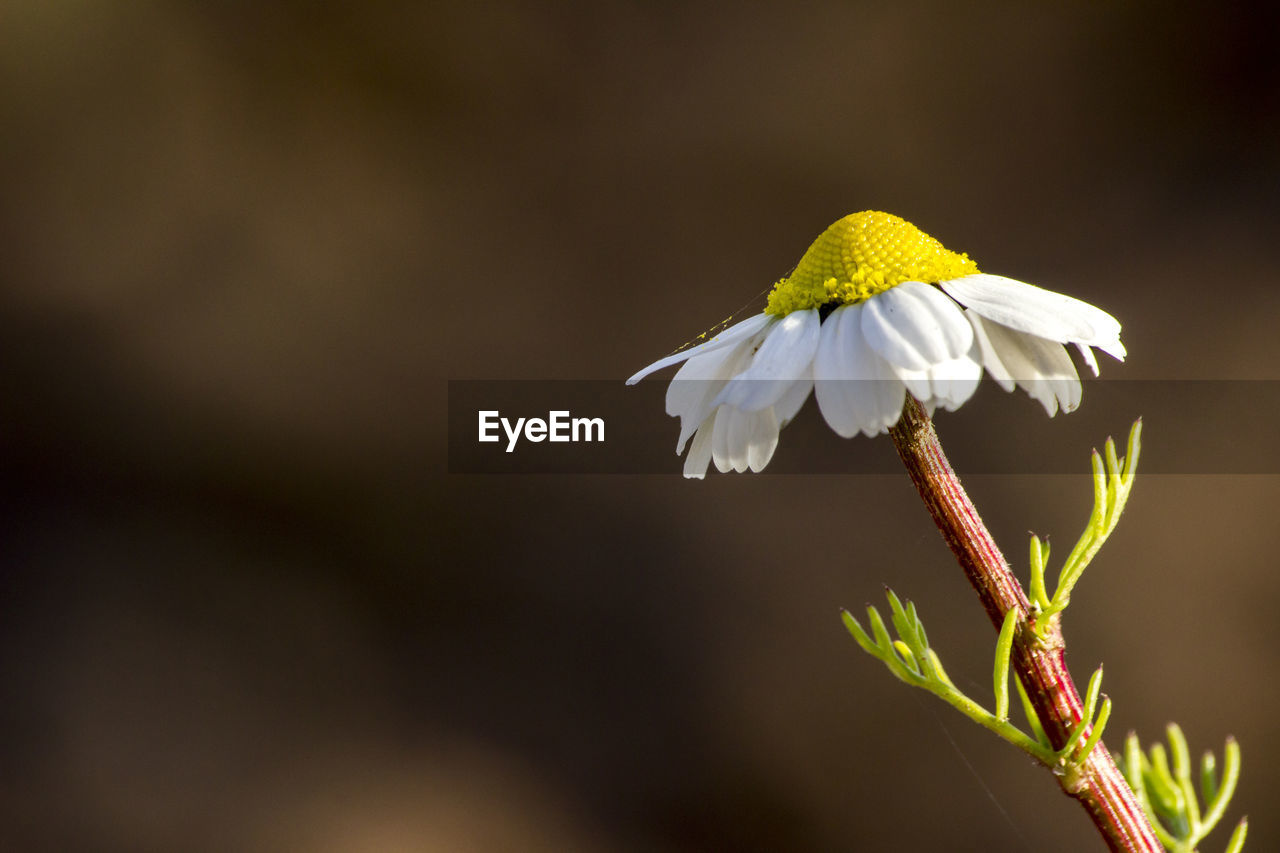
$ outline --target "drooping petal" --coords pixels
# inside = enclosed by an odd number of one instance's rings
[[[864,333],[864,322],[858,316],[848,316],[841,322],[840,339],[845,359],[854,366],[852,387],[857,394],[858,407],[861,412],[861,432],[869,437],[884,433],[899,420],[904,404],[906,389],[895,373],[893,366],[883,359],[871,346]]]
[[[1096,378],[1100,373],[1096,359],[1090,346],[1082,343],[1075,343],[1074,345],[1084,361]]]
[[[1063,412],[1071,412],[1079,405],[1082,389],[1077,372],[1064,346],[1057,342],[1011,329],[995,323],[985,323],[984,328],[988,340],[1000,363],[1018,385],[1042,405],[1049,416],[1054,416],[1060,405]]]
[[[750,423],[747,444],[747,464],[751,471],[758,473],[769,463],[776,449],[779,438],[779,424],[773,408],[749,414]]]
[[[1120,323],[1105,311],[1080,300],[1013,279],[987,274],[975,274],[940,283],[941,287],[956,300],[989,320],[1012,329],[1060,343],[1079,343],[1097,347],[1121,361],[1127,353],[1119,338],[1121,329]]]
[[[1083,391],[1078,373],[1065,347],[1043,339],[1034,340],[1032,348],[1037,351],[1037,359],[1044,367],[1044,373],[1059,402],[1060,410],[1065,413],[1069,413],[1079,408]]]
[[[974,393],[979,385],[982,373],[978,344],[975,342],[970,352],[958,358],[933,366],[928,372],[933,399],[940,406],[948,411],[954,411],[964,404]]]
[[[862,313],[862,329],[868,343],[879,355],[892,364],[910,370],[924,370],[933,364],[962,356],[972,345],[972,329],[957,305],[934,287],[920,282],[906,281],[869,299]]]
[[[1014,378],[1008,368],[1000,358],[989,338],[986,329],[986,324],[982,317],[971,309],[966,309],[966,315],[974,328],[975,340],[979,347],[981,363],[989,374],[1005,392],[1012,392],[1016,384]]]
[[[799,381],[792,384],[773,407],[779,428],[785,427],[795,416],[798,411],[803,405],[813,387],[812,370],[812,365],[808,374]]]
[[[740,473],[747,471],[749,461],[749,446],[751,435],[753,413],[746,413],[728,406],[722,406],[717,409],[716,423],[713,438],[713,461],[721,472],[733,471]]]
[[[728,328],[709,341],[666,357],[655,362],[642,369],[627,380],[626,385],[634,384],[649,374],[665,367],[685,361],[692,357],[710,352],[732,344],[742,339],[750,337],[775,322],[777,317],[761,313],[742,321]]]
[[[714,407],[713,400],[731,378],[749,367],[752,350],[761,333],[741,340],[736,344],[694,357],[681,366],[667,389],[666,410],[669,415],[681,417],[681,429],[676,451],[678,455],[693,432],[707,419]]]
[[[772,406],[795,384],[810,375],[810,367],[819,342],[820,332],[819,313],[815,308],[792,312],[771,328],[753,358],[750,367],[733,378],[713,401],[713,405],[725,404],[744,412],[756,412]]]
[[[856,390],[850,378],[853,370],[851,360],[844,357],[840,343],[840,327],[847,313],[853,309],[855,320],[860,318],[861,305],[844,305],[835,309],[822,324],[819,347],[813,365],[815,399],[824,418],[836,433],[845,438],[854,436],[861,428],[856,405]]]
[[[723,347],[690,359],[681,366],[669,384],[665,399],[667,415],[682,416],[703,406],[698,405],[706,394],[706,390],[711,381],[720,380],[727,382],[737,372],[730,366],[746,345],[745,339],[734,346]]]
[[[729,429],[732,410],[725,407],[718,407],[715,412],[712,423],[712,457],[713,463],[719,472],[724,473],[732,469],[728,447]]]
[[[811,366],[806,366],[802,379],[791,383],[777,405],[757,412],[747,412],[713,402],[714,396],[729,381],[724,377],[740,374],[750,366],[753,353],[767,331],[762,331],[752,337],[741,340],[733,347],[698,356],[685,364],[676,375],[667,394],[668,413],[680,416],[682,421],[677,453],[681,452],[689,438],[694,437],[684,467],[685,477],[701,479],[713,459],[719,471],[760,471],[767,465],[776,449],[780,428],[795,415],[812,389]]]
[[[935,286],[913,281],[900,283],[899,288],[906,286],[908,292],[927,303],[932,311],[945,352],[951,358],[962,358],[972,347],[972,330],[970,324],[964,319],[962,308]]]
[[[713,422],[709,419],[700,425],[695,434],[685,461],[682,475],[687,478],[704,479],[712,454]]]
[[[899,419],[904,400],[904,388],[889,365],[869,346],[862,332],[865,303],[839,307],[824,321],[822,338],[814,363],[815,395],[824,418],[836,433],[847,438],[861,432],[871,437],[884,431]]]
[[[910,394],[927,407],[933,407],[934,403],[928,368],[916,370],[912,370],[892,365],[892,370],[899,380],[904,384],[906,392]]]
[[[727,459],[731,468],[738,473],[746,472],[748,465],[748,452],[750,435],[751,419],[746,413],[736,409],[725,407],[723,416],[728,419],[728,426],[726,444]]]

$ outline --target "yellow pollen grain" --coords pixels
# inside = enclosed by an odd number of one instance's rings
[[[965,255],[949,251],[935,239],[900,217],[877,211],[864,211],[849,215],[835,222],[814,241],[789,277],[779,281],[770,292],[765,312],[780,317],[797,310],[860,302],[889,289],[904,281],[918,281],[934,284],[978,272],[977,264]]]

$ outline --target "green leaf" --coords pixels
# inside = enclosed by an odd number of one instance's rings
[[[1242,818],[1229,840],[1225,853],[1239,853],[1243,848],[1247,834],[1248,824],[1247,818]]]
[[[1013,681],[1020,698],[1025,717],[1032,732],[1037,742],[1048,749],[1052,749],[1052,744],[1044,730],[1036,712],[1024,687],[1019,676],[1015,673]]]
[[[1215,796],[1206,801],[1203,824],[1210,829],[1217,825],[1234,793],[1239,780],[1241,760],[1241,752],[1237,741],[1232,737],[1228,737],[1224,749],[1224,764],[1221,785]]]
[[[906,613],[919,646],[923,648],[928,648],[929,646],[927,635],[924,625],[919,616],[914,602],[908,601],[906,607]]]
[[[945,671],[943,667],[940,659],[933,649],[926,649],[925,652],[935,677],[938,682],[954,689],[956,687]]]
[[[891,616],[894,627],[902,641],[917,655],[921,655],[927,644],[922,642],[917,627],[918,619],[913,619],[914,607],[910,615],[897,595],[890,589],[886,587],[886,595],[891,608]]]
[[[1150,771],[1147,775],[1148,788],[1153,796],[1153,803],[1161,812],[1171,815],[1181,814],[1184,810],[1183,795],[1170,770],[1167,753],[1162,744],[1157,743],[1150,748]]]
[[[896,652],[901,663],[909,670],[917,676],[924,677],[920,664],[910,645],[900,639],[893,641],[893,647]]]
[[[1126,736],[1123,756],[1122,769],[1130,787],[1138,795],[1140,802],[1147,799],[1142,771],[1143,758],[1138,737],[1133,731]]]
[[[1036,535],[1032,533],[1030,541],[1030,552],[1029,556],[1030,578],[1029,583],[1030,599],[1039,609],[1043,610],[1049,607],[1051,602],[1048,596],[1045,581],[1045,571],[1049,556],[1049,545],[1047,540],[1043,541]]]
[[[1204,805],[1203,818],[1193,782],[1193,770],[1186,738],[1178,726],[1172,723],[1167,727],[1168,750],[1160,743],[1153,744],[1147,754],[1142,753],[1134,734],[1127,739],[1123,765],[1124,772],[1140,803],[1152,821],[1153,830],[1171,853],[1195,853],[1197,846],[1220,822],[1238,781],[1240,769],[1240,750],[1233,738],[1228,738],[1225,748],[1221,783],[1216,778],[1217,761],[1211,753],[1206,753],[1200,767],[1200,790]],[[1227,849],[1238,851],[1244,842],[1247,822],[1241,821],[1232,836]],[[1100,719],[1107,713],[1105,703]]]
[[[891,654],[892,640],[881,616],[875,606],[867,605],[868,618],[870,623],[877,647],[885,654]]]
[[[1123,461],[1117,457],[1114,440],[1109,438],[1104,447],[1105,458],[1095,450],[1091,457],[1094,493],[1094,504],[1084,531],[1064,563],[1059,575],[1055,590],[1048,606],[1040,605],[1045,617],[1050,617],[1066,608],[1070,601],[1071,592],[1085,570],[1117,525],[1126,503],[1136,474],[1136,466],[1140,448],[1141,420],[1133,425],[1130,433],[1127,456]],[[1037,622],[1037,630],[1047,630],[1049,618]],[[1036,578],[1033,570],[1032,579],[1034,599]]]
[[[879,656],[879,650],[875,642],[858,621],[848,610],[842,610],[842,620],[846,628],[863,650],[874,656]]]
[[[1167,738],[1170,743],[1173,774],[1182,794],[1183,811],[1186,821],[1193,831],[1201,824],[1199,806],[1192,783],[1190,754],[1185,736],[1179,726],[1174,722],[1167,725]]]
[[[1007,720],[1007,669],[1012,640],[1012,627],[1020,611],[1011,612],[1008,632],[1003,649],[997,653],[1003,656],[1006,674],[1003,704],[1005,719],[995,716],[961,691],[948,676],[937,653],[928,646],[923,623],[913,602],[904,603],[893,591],[886,588],[886,597],[889,603],[893,625],[899,636],[893,639],[883,618],[875,606],[867,605],[870,633],[849,612],[842,612],[842,618],[846,627],[865,651],[879,659],[894,676],[907,683],[933,693],[970,719],[1017,746],[1047,766],[1055,766],[1056,756],[1053,750],[1021,731]]]
[[[1216,798],[1219,788],[1216,776],[1216,758],[1212,750],[1206,750],[1202,758],[1200,779],[1201,787],[1201,796],[1204,803],[1208,804],[1213,802]]]
[[[1098,698],[1100,694],[1103,671],[1103,667],[1099,666],[1091,676],[1086,692],[1084,714],[1084,721],[1087,722],[1091,720],[1095,714]]]
[[[1011,608],[1006,614],[997,642],[994,662],[993,683],[995,702],[995,715],[998,720],[1007,721],[1009,714],[1009,688],[1008,679],[1013,640],[1019,614],[1017,608]]]
[[[1131,485],[1136,475],[1137,464],[1141,447],[1142,418],[1135,420],[1130,432],[1122,477],[1127,487]]]
[[[1071,763],[1077,763],[1073,757],[1077,747],[1083,739],[1085,733],[1089,728],[1089,718],[1087,716],[1075,723],[1064,746],[1058,751],[1058,755],[1064,760]]]
[[[1184,735],[1177,723],[1169,723],[1167,727],[1167,735],[1171,748],[1173,773],[1175,778],[1179,780],[1190,778],[1190,763],[1188,746]]]
[[[1101,739],[1112,710],[1112,703],[1110,699],[1104,696],[1102,706],[1093,724],[1092,729],[1087,739],[1081,747],[1077,761],[1082,765]]]

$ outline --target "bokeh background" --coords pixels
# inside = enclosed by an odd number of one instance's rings
[[[1273,8],[1261,3],[809,3],[523,2],[338,4],[71,0],[0,7],[0,497],[0,755],[0,846],[10,850],[356,851],[1087,850],[1101,846],[1091,825],[1043,771],[935,701],[894,682],[843,633],[837,609],[877,599],[885,582],[916,599],[955,680],[984,696],[993,635],[904,476],[711,476],[700,484],[664,476],[450,476],[445,452],[448,379],[623,379],[764,290],[831,220],[866,207],[897,212],[985,266],[1094,301],[1123,319],[1131,360],[1102,367],[1114,379],[1277,379],[1280,92]],[[1113,744],[1130,728],[1150,742],[1174,718],[1199,750],[1236,734],[1246,765],[1233,816],[1253,813],[1252,850],[1280,849],[1272,805],[1280,782],[1277,476],[1143,476],[1124,522],[1078,591],[1066,626],[1077,677],[1105,661]],[[1083,476],[975,476],[968,486],[1014,563],[1022,564],[1027,529],[1071,543],[1089,511]],[[985,440],[1012,438],[983,415],[990,388],[938,425]],[[1232,442],[1232,423],[1259,413],[1223,410],[1206,419],[1204,442]],[[789,448],[779,453],[840,454],[838,437]]]

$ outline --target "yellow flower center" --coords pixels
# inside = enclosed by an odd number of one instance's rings
[[[862,211],[838,220],[813,242],[789,277],[778,281],[769,295],[765,312],[780,317],[797,310],[863,301],[904,281],[918,281],[934,284],[978,272],[977,264],[965,255],[949,251],[935,239],[901,218],[880,211]]]

